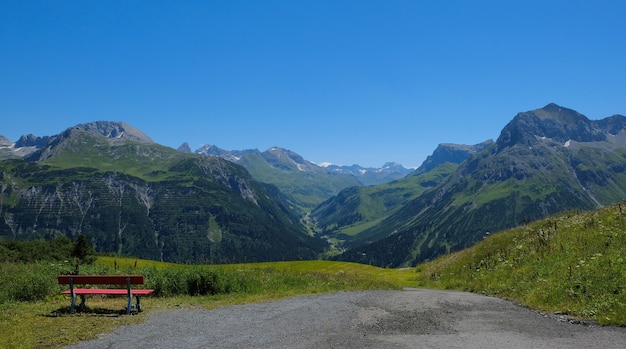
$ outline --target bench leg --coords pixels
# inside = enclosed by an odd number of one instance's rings
[[[128,299],[127,310],[126,314],[129,315],[131,314],[132,304],[132,294],[128,296]]]
[[[127,285],[128,302],[127,307],[127,315],[129,315],[131,314],[132,304],[132,297],[133,297],[131,289],[131,284],[130,277],[127,277],[126,281]]]
[[[70,289],[71,301],[70,312],[71,314],[75,313],[75,309],[76,295],[74,291],[74,287],[73,278],[70,277],[69,281]]]
[[[71,295],[71,300],[70,313],[73,314],[76,312],[76,294],[72,294],[74,295]],[[80,303],[78,306],[80,309],[84,309],[86,306],[86,300],[85,295],[82,295],[81,293],[80,298],[81,302]]]
[[[75,311],[76,295],[72,293],[71,296],[71,298],[70,313],[73,314],[75,313]]]
[[[142,311],[141,309],[140,300],[140,296],[138,295],[134,297],[136,297],[136,306],[137,312],[141,312]]]

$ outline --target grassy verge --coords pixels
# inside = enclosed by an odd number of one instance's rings
[[[93,338],[102,333],[108,333],[119,326],[144,321],[147,313],[164,309],[183,307],[213,308],[228,305],[272,300],[296,295],[339,291],[377,289],[399,289],[405,286],[415,286],[415,271],[384,269],[352,263],[323,261],[308,261],[223,265],[180,265],[135,259],[100,257],[93,266],[81,267],[81,274],[122,274],[129,273],[146,275],[146,288],[156,289],[154,297],[142,297],[142,305],[146,312],[131,316],[124,316],[125,299],[121,298],[92,296],[87,298],[88,308],[76,314],[68,314],[69,298],[58,294],[64,286],[56,285],[56,274],[68,266],[49,264],[20,264],[0,266],[0,282],[6,286],[0,304],[0,348],[56,348]],[[20,291],[26,285],[36,285],[31,289]]]
[[[97,311],[90,313],[81,313],[69,315],[62,310],[69,305],[68,297],[56,297],[45,301],[29,302],[17,302],[5,304],[0,304],[0,348],[57,348],[84,340],[95,338],[96,334],[109,332],[120,326],[143,321],[145,315],[133,316],[123,316],[116,312],[99,311],[96,309],[119,309],[124,302],[120,299],[90,299],[89,306]]]
[[[594,320],[601,324],[626,326],[626,208],[615,206],[591,212],[563,214],[508,231],[493,235],[471,248],[445,256],[419,267],[419,286],[447,289],[456,289],[482,293],[516,301],[527,306],[549,312],[558,312],[581,318]]]

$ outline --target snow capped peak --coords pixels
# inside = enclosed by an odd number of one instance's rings
[[[414,171],[394,162],[387,162],[381,168],[363,167],[355,164],[350,166],[338,165],[328,162],[315,163],[305,159],[298,154],[288,149],[277,146],[273,146],[262,152],[257,149],[252,150],[234,151],[227,151],[213,145],[206,144],[194,152],[196,153],[211,156],[217,156],[236,163],[246,166],[252,166],[260,160],[265,161],[268,165],[282,172],[293,172],[337,175],[353,175],[361,184],[366,185],[386,183],[403,177]]]

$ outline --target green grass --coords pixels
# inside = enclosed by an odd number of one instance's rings
[[[348,236],[355,236],[369,228],[373,227],[379,224],[384,220],[387,216],[371,221],[367,221],[363,222],[361,221],[356,224],[344,227],[337,232],[344,234]]]
[[[97,169],[102,172],[117,172],[120,168],[124,168],[124,173],[149,181],[164,180],[172,176],[164,171],[184,158],[189,158],[194,155],[183,154],[173,149],[154,144],[144,144],[137,142],[129,142],[123,145],[113,147],[105,140],[94,140],[88,137],[87,144],[69,146],[51,159],[47,159],[44,163],[63,169],[81,167]]]
[[[0,348],[56,348],[95,337],[99,334],[109,332],[119,326],[144,321],[146,313],[163,309],[184,307],[209,309],[221,306],[273,300],[297,295],[339,291],[378,289],[399,289],[406,286],[415,286],[415,272],[410,270],[383,269],[349,262],[308,261],[221,265],[183,265],[128,258],[100,257],[93,266],[81,266],[80,274],[118,274],[133,273],[146,275],[146,287],[156,289],[154,296],[142,298],[142,304],[146,312],[132,316],[124,316],[125,300],[118,297],[87,297],[88,310],[72,315],[68,314],[69,298],[58,294],[65,287],[56,284],[56,274],[70,271],[72,266],[65,263],[4,264],[0,266],[0,282],[3,286],[0,300]]]
[[[93,339],[97,334],[109,332],[120,326],[141,322],[145,319],[145,312],[137,316],[128,316],[105,312],[95,313],[80,313],[72,315],[68,315],[60,311],[69,305],[68,297],[55,296],[43,301],[0,304],[0,348],[58,348],[84,340]],[[89,299],[91,307],[98,307],[109,308],[118,306],[125,302],[120,299],[95,299]],[[146,305],[150,306],[149,299]]]
[[[107,269],[116,266],[120,270],[140,273],[146,275],[147,281],[146,287],[153,288],[159,287],[156,283],[158,278],[165,277],[170,280],[189,274],[208,274],[213,273],[226,279],[231,286],[229,291],[216,293],[235,293],[262,294],[270,298],[278,298],[298,294],[316,293],[337,291],[375,289],[398,289],[404,287],[415,286],[416,273],[409,270],[387,269],[356,263],[319,260],[215,265],[206,266],[198,265],[182,265],[128,258],[100,257],[96,263],[97,267]],[[155,276],[150,280],[151,275]]]
[[[591,212],[563,214],[491,236],[475,246],[457,253],[450,254],[418,267],[420,286],[447,289],[457,289],[486,294],[517,301],[526,306],[549,312],[561,312],[576,317],[594,320],[601,324],[626,326],[626,207],[615,206]]]

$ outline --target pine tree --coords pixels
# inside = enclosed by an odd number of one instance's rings
[[[95,260],[94,256],[94,250],[90,245],[85,235],[84,234],[80,234],[74,244],[74,248],[73,248],[71,256],[77,258],[78,262],[82,264],[83,263],[90,264]]]

